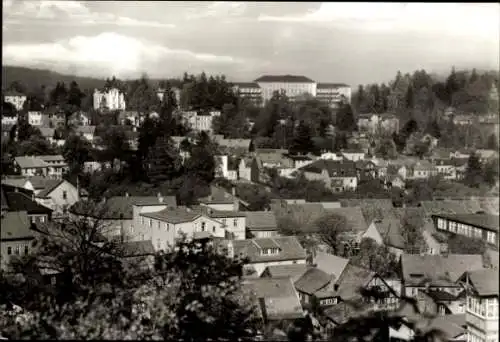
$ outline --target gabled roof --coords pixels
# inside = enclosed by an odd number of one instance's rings
[[[483,269],[481,270],[476,270],[467,272],[469,279],[469,283],[480,296],[486,296],[499,295],[499,281],[498,270],[492,269]]]
[[[38,214],[45,215],[50,215],[52,210],[44,206],[39,204],[31,198],[25,194],[20,192],[7,192],[5,194],[10,211],[26,211],[30,215]]]
[[[310,164],[303,166],[298,170],[320,174],[324,170],[328,171],[329,177],[356,177],[356,165],[354,162],[345,160],[341,161],[319,159]]]
[[[47,182],[46,187],[36,195],[36,197],[43,198],[47,197],[52,192],[63,183],[65,182],[65,180],[59,179],[60,180],[55,179],[51,179],[50,182]]]
[[[242,285],[244,291],[252,293],[257,303],[261,309],[262,314],[268,320],[293,319],[300,318],[304,316],[301,304],[297,293],[290,278],[259,278],[244,281]]]
[[[65,163],[65,160],[63,156],[59,154],[55,155],[40,155],[36,156],[40,159],[41,159],[46,162],[56,162]]]
[[[425,332],[435,329],[437,329],[445,334],[445,341],[461,341],[466,340],[466,336],[467,332],[465,327],[466,325],[466,314],[455,314],[453,315],[440,315],[430,320],[430,321],[426,318],[421,319],[417,322],[417,326],[424,332]]]
[[[307,271],[308,268],[306,264],[292,264],[288,265],[278,265],[268,266],[266,269],[270,276],[273,278],[290,277],[294,283],[296,281]]]
[[[499,232],[499,215],[477,214],[443,214],[439,215],[439,214],[433,216],[440,217],[444,218],[465,224],[471,225],[477,227],[483,228],[489,230]]]
[[[438,255],[420,255],[402,254],[401,260],[403,279],[407,285],[420,285],[427,282],[432,283],[454,284],[464,272],[483,269],[483,261],[481,255],[468,255],[460,254]]]
[[[195,206],[191,206],[190,208],[195,211],[198,211],[199,213],[204,215],[215,219],[226,218],[235,218],[246,217],[246,212],[221,210],[216,210],[207,206],[197,205]]]
[[[277,230],[277,225],[275,213],[271,211],[257,211],[255,212],[245,212],[246,218],[246,227],[251,230],[257,231],[258,230]]]
[[[4,184],[13,187],[20,188],[24,188],[25,185],[28,180],[26,177],[6,177],[1,180],[1,184]]]
[[[233,82],[232,85],[241,88],[260,88],[258,84],[254,82]]]
[[[353,265],[350,261],[347,265],[342,273],[336,283],[338,286],[337,295],[344,300],[351,299],[362,295],[358,293],[361,288],[366,286],[371,280],[375,276],[375,272]]]
[[[348,225],[350,226],[350,230],[357,233],[366,231],[368,227],[362,211],[360,207],[346,207],[344,208],[338,208],[328,209],[327,212],[339,215],[344,216],[347,221]]]
[[[207,204],[232,204],[237,198],[231,194],[226,191],[222,188],[215,186],[211,186],[211,194],[208,196],[201,198],[198,199],[200,203]]]
[[[142,213],[141,216],[151,218],[165,222],[171,223],[172,224],[176,224],[194,221],[197,218],[204,215],[198,211],[195,211],[191,209],[183,207],[168,207],[160,211],[148,213]]]
[[[430,290],[425,293],[434,300],[438,302],[445,301],[453,301],[457,299],[457,296],[450,293],[446,291],[440,290]]]
[[[7,239],[17,239],[30,238],[34,237],[33,232],[30,228],[31,224],[29,220],[28,215],[26,211],[13,211],[9,212],[6,212],[1,219],[1,233],[0,237],[2,240]]]
[[[275,82],[297,83],[315,83],[314,81],[304,76],[296,75],[263,75],[254,81],[255,83],[262,82],[274,83]]]
[[[41,176],[34,176],[26,179],[32,184],[32,185],[35,190],[42,190],[52,185],[54,181],[53,179]]]
[[[340,199],[341,207],[360,207],[364,217],[367,223],[371,223],[373,219],[382,218],[388,215],[386,214],[393,209],[392,199]]]
[[[328,274],[333,275],[337,278],[341,278],[340,277],[349,262],[349,259],[344,258],[331,254],[323,252],[317,252],[314,258],[313,262],[317,268]]]
[[[311,295],[328,285],[335,277],[326,273],[323,271],[314,267],[310,267],[294,284],[297,291]]]
[[[404,238],[403,238],[401,222],[400,220],[393,218],[389,217],[385,218],[379,222],[375,222],[375,225],[383,240],[385,245],[396,248],[400,249],[404,249],[405,245]]]
[[[295,236],[278,236],[280,237],[266,238],[261,238],[241,240],[236,240],[232,241],[235,256],[240,255],[244,257],[248,257],[250,263],[255,263],[275,261],[294,260],[301,260],[306,258],[306,253]],[[271,243],[279,246],[279,253],[272,255],[261,255],[261,248],[269,248],[265,246]]]
[[[41,159],[37,157],[33,156],[18,156],[20,157],[15,157],[15,160],[19,167],[24,169],[25,168],[44,168],[49,166],[48,164]]]

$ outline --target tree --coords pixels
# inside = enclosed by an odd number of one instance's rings
[[[447,79],[445,85],[446,92],[448,97],[447,99],[450,105],[451,105],[452,98],[453,94],[460,90],[460,86],[458,77],[454,67],[453,67],[450,74]]]
[[[439,139],[441,136],[441,130],[438,123],[436,119],[435,118],[429,121],[428,120],[428,124],[426,128],[425,133],[427,133],[431,135],[433,137]]]
[[[269,207],[271,199],[270,198],[270,194],[257,185],[253,184],[242,183],[236,185],[236,192],[238,197],[249,203],[249,207],[248,210],[253,211],[260,211],[267,210]]]
[[[132,110],[136,110],[142,116],[148,116],[154,111],[158,111],[160,107],[160,100],[157,95],[150,83],[147,77],[147,75],[143,75],[139,81],[130,97],[128,103],[128,107]]]
[[[448,252],[454,254],[479,254],[481,255],[485,253],[487,248],[485,242],[479,238],[471,238],[457,234],[452,234],[454,235],[450,236],[447,242],[448,246]]]
[[[370,270],[375,272],[381,276],[393,276],[398,274],[398,261],[395,255],[389,251],[387,247],[379,245],[376,241],[370,238],[364,238],[359,245],[359,252],[351,258],[353,264]]]
[[[498,162],[499,162],[498,158],[494,159],[486,162],[483,168],[483,174],[484,182],[490,186],[494,186],[497,182],[499,178],[499,167]]]
[[[314,226],[316,227],[318,234],[321,240],[326,244],[333,250],[333,254],[338,255],[339,247],[342,241],[343,233],[349,232],[351,230],[347,221],[345,217],[340,215],[334,214],[328,214],[321,217],[314,222]]]
[[[181,169],[182,161],[178,152],[174,147],[173,143],[169,137],[163,137],[158,139],[154,146],[151,149],[148,155],[147,164],[147,174],[150,181],[157,186],[166,181],[171,180],[178,176]]]
[[[406,108],[411,109],[413,109],[414,105],[414,96],[413,87],[411,86],[409,86],[407,90],[405,98]]]
[[[314,152],[315,148],[314,144],[311,138],[311,134],[309,126],[302,120],[296,130],[296,133],[289,150],[290,154],[306,154],[310,152]]]
[[[483,181],[483,167],[478,156],[473,152],[468,159],[467,167],[464,179],[464,184],[473,187],[479,187]]]
[[[112,163],[116,158],[121,161],[123,161],[127,155],[127,153],[130,149],[128,138],[125,129],[121,126],[110,126],[102,137],[103,144],[106,148],[106,159]]]
[[[406,212],[401,221],[401,229],[403,237],[404,243],[404,247],[405,253],[412,254],[418,254],[425,250],[425,241],[424,241],[421,229],[423,223],[419,217],[413,216],[407,212]]]
[[[338,111],[336,119],[336,127],[341,131],[348,132],[352,132],[357,129],[357,125],[352,108],[349,103],[346,103],[342,104]]]
[[[83,168],[84,163],[88,160],[90,155],[91,147],[90,143],[86,140],[77,135],[70,135],[66,140],[63,149],[63,155],[66,162],[69,164],[70,174],[77,174],[81,172]]]
[[[197,142],[192,148],[190,156],[185,165],[188,173],[202,180],[208,184],[212,182],[215,177],[215,170],[216,166],[215,159],[215,148],[209,137],[203,132],[202,132],[199,137]]]
[[[376,151],[376,153],[377,153],[381,154],[384,159],[394,159],[397,155],[396,146],[393,140],[388,138],[386,138],[381,141]]]

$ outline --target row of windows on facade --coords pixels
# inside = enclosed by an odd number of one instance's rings
[[[20,255],[22,249],[23,251],[24,249],[24,255],[28,255],[29,251],[29,244],[19,244],[14,247],[14,254],[16,255]],[[7,253],[8,255],[12,255],[13,254],[13,250],[12,246],[8,246],[7,249]]]
[[[498,336],[484,338],[473,333],[469,331],[467,333],[467,341],[470,342],[498,342]]]
[[[237,219],[233,219],[233,225],[234,227],[238,227],[238,221]],[[153,225],[153,220],[151,219],[149,219],[148,223],[149,227],[152,227]],[[227,222],[225,218],[221,219],[221,220],[224,226],[227,226]],[[202,231],[204,231],[206,223],[202,221],[201,223]],[[166,224],[164,225],[168,232],[169,228],[170,230],[170,226],[168,223],[164,223]],[[160,221],[157,221],[157,226],[159,230],[161,223]],[[142,219],[142,224],[145,224],[145,220],[143,216]],[[214,226],[214,230],[215,232],[215,228]]]
[[[450,220],[447,228],[446,221],[442,219],[438,219],[438,228],[442,230],[446,230],[450,232],[455,233],[466,236],[481,239],[483,238],[483,230],[479,228],[464,224],[455,222]],[[496,232],[487,231],[486,239],[488,243],[495,244],[496,242]]]
[[[494,318],[498,318],[498,306],[499,306],[497,298],[490,298],[484,299],[473,297],[468,297],[467,303],[467,307],[469,311],[479,316],[483,317]]]

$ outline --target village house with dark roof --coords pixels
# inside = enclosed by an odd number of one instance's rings
[[[321,159],[298,169],[299,172],[303,173],[307,180],[319,180],[324,182],[327,188],[337,192],[347,191],[356,189],[358,183],[355,163],[351,161],[337,161]]]
[[[32,224],[26,211],[15,210],[17,211],[8,211],[2,213],[0,235],[0,268],[5,269],[13,257],[20,257],[29,254],[32,250],[36,232],[32,228],[31,230]]]

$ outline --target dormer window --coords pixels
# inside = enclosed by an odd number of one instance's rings
[[[261,254],[264,255],[275,255],[279,254],[279,248],[264,248],[261,250]]]

